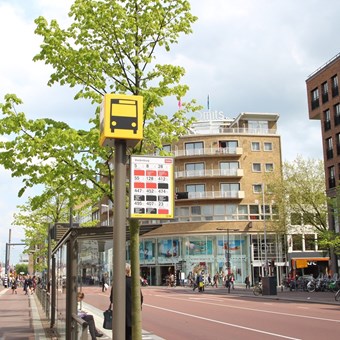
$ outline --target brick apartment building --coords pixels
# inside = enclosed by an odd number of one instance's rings
[[[309,119],[320,120],[321,124],[323,151],[326,185],[326,193],[329,198],[334,198],[336,195],[336,189],[339,183],[340,175],[340,100],[339,91],[340,63],[340,53],[339,53],[310,75],[306,81],[308,102]],[[339,218],[330,211],[329,216],[329,228],[339,234]],[[337,262],[334,256],[332,256],[333,261],[331,266],[333,270],[337,271]]]

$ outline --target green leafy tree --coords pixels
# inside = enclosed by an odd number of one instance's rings
[[[190,2],[183,0],[139,0],[121,1],[105,0],[101,1],[77,0],[72,6],[69,14],[74,20],[70,27],[62,29],[54,19],[49,23],[42,17],[36,18],[36,33],[44,38],[40,52],[34,59],[52,65],[54,71],[49,81],[49,86],[58,83],[79,89],[75,97],[90,99],[93,104],[100,103],[104,94],[113,92],[144,96],[144,140],[128,152],[143,154],[159,151],[164,143],[171,143],[187,130],[193,120],[185,115],[200,108],[193,100],[182,103],[182,107],[175,113],[162,113],[159,108],[163,106],[165,97],[185,98],[188,87],[179,83],[185,71],[182,67],[173,65],[156,63],[156,53],[163,49],[169,52],[171,44],[177,43],[180,35],[191,33],[191,25],[197,20],[190,12]],[[86,191],[92,203],[105,196],[114,201],[113,192],[113,176],[111,163],[114,151],[111,147],[99,148],[98,143],[99,134],[98,123],[98,108],[88,131],[75,130],[63,123],[48,119],[28,120],[23,113],[17,114],[14,106],[22,102],[13,95],[7,95],[1,108],[5,117],[1,120],[0,131],[2,135],[15,135],[14,140],[3,142],[0,146],[4,151],[0,158],[0,163],[12,171],[13,176],[24,177],[24,185],[20,194],[27,188],[39,184],[48,184],[65,181],[63,194],[69,193],[70,205],[74,204],[75,197],[85,197]],[[138,223],[131,222],[132,258],[134,281],[138,280],[139,265],[138,260]],[[133,338],[141,338],[140,313],[135,319]],[[133,309],[139,311],[138,298],[135,297]],[[133,292],[134,297],[140,296],[136,285]]]
[[[15,267],[16,274],[18,274],[22,273],[27,274],[28,272],[28,266],[27,264],[19,263],[21,264],[16,264]]]
[[[274,229],[286,233],[288,225],[291,224],[291,216],[300,216],[299,224],[311,225],[320,233],[327,230],[327,199],[325,191],[325,182],[323,162],[320,160],[304,159],[299,155],[293,162],[284,162],[282,168],[282,176],[273,177],[268,179],[267,195],[274,200],[277,211],[277,220],[271,222]]]

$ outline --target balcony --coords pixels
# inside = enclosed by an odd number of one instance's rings
[[[243,148],[238,147],[234,148],[226,148],[213,147],[209,148],[192,149],[184,150],[174,150],[172,154],[176,157],[200,156],[213,155],[232,155],[241,156],[243,153]]]
[[[203,192],[180,192],[176,193],[176,200],[188,200],[207,199],[215,199],[219,198],[234,199],[243,199],[245,196],[244,191],[207,191]]]
[[[205,169],[203,170],[195,170],[179,171],[175,172],[175,179],[184,179],[198,177],[196,178],[205,177],[212,177],[210,178],[217,177],[243,177],[244,174],[243,169]]]

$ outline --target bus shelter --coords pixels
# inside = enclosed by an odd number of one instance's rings
[[[77,338],[77,331],[78,327],[76,319],[77,309],[77,293],[83,285],[98,285],[105,274],[107,282],[111,283],[113,279],[113,226],[109,227],[75,227],[69,228],[59,240],[51,252],[50,273],[50,306],[51,304],[50,318],[51,324],[62,338],[68,340]],[[140,226],[140,234],[143,234],[159,226]],[[128,231],[126,237],[127,242],[131,239]],[[126,253],[126,259],[130,258]]]

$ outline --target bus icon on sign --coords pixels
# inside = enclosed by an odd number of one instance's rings
[[[132,130],[135,135],[138,130],[138,104],[137,100],[131,99],[121,99],[113,98],[110,102],[110,128],[112,133],[117,129]]]

